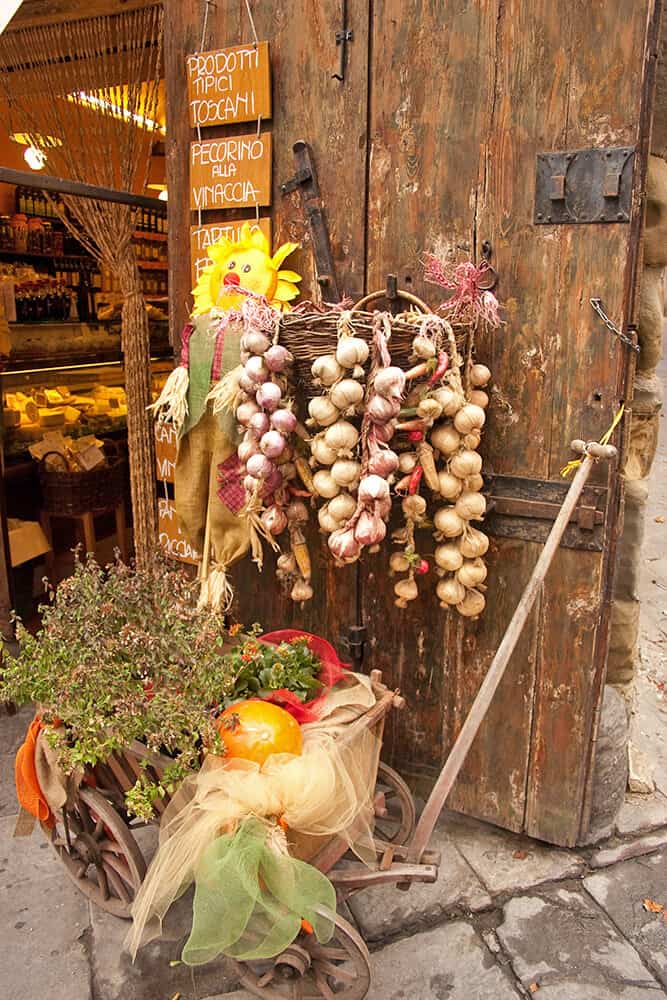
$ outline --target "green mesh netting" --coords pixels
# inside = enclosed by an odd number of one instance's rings
[[[220,836],[206,848],[196,869],[192,932],[183,950],[182,959],[187,965],[198,965],[211,961],[221,953],[240,960],[254,960],[274,957],[292,943],[300,931],[302,918],[310,923],[319,941],[325,943],[333,936],[336,905],[335,891],[330,881],[317,869],[284,853],[280,840],[283,833],[254,818],[249,818],[241,823],[234,834]]]

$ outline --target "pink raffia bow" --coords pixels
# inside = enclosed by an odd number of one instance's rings
[[[501,325],[498,300],[491,290],[484,288],[483,282],[487,280],[492,269],[486,260],[475,266],[471,261],[448,267],[435,255],[427,254],[424,281],[438,285],[454,293],[450,298],[439,306],[438,311],[444,314],[450,319],[467,319],[471,315],[482,320],[495,328]]]

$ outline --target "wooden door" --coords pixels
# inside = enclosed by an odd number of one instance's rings
[[[348,27],[353,29],[344,82],[333,78],[339,69],[340,2],[253,2],[252,8],[259,37],[270,41],[274,88],[274,138],[274,238],[303,240],[298,266],[306,276],[306,296],[315,288],[308,233],[297,194],[282,197],[279,186],[293,174],[292,143],[303,138],[313,147],[340,286],[352,296],[384,286],[387,274],[436,305],[435,289],[422,283],[421,255],[453,246],[477,260],[486,241],[491,248],[507,325],[480,343],[478,353],[493,370],[494,386],[484,447],[487,471],[554,491],[572,437],[597,437],[605,430],[625,393],[629,354],[593,314],[588,299],[599,295],[613,320],[627,326],[633,319],[631,294],[641,206],[635,195],[631,224],[534,225],[535,154],[555,150],[635,145],[635,192],[641,191],[648,127],[651,46],[657,18],[655,0],[569,0],[566,11],[542,0],[442,1],[348,0]],[[611,557],[618,525],[618,475],[600,469],[595,483],[604,490],[605,521],[599,548],[562,548],[450,801],[454,808],[558,844],[574,844],[586,819],[591,762],[605,666]],[[260,578],[249,565],[236,574],[244,617],[273,626],[294,622],[338,640],[354,622],[367,627],[364,668],[379,667],[407,696],[410,708],[390,721],[386,754],[416,780],[438,773],[540,552],[540,526],[529,522],[492,537],[487,611],[473,624],[442,612],[432,597],[401,613],[394,607],[385,551],[341,572],[334,569],[315,539],[317,594],[303,614],[276,596],[269,564]],[[184,55],[201,46],[201,4],[166,0],[169,122],[170,260],[186,244],[189,217],[183,169],[191,136],[184,113]],[[251,38],[244,4],[224,2],[209,20],[206,49],[234,44]],[[186,259],[172,281],[174,316],[182,317],[189,278]]]

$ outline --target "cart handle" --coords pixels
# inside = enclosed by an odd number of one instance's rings
[[[423,810],[408,850],[406,860],[408,864],[419,863],[454,783],[464,763],[470,748],[484,719],[553,559],[594,464],[597,460],[614,458],[618,452],[614,446],[576,440],[572,444],[573,450],[585,454],[528,582],[465,721]]]

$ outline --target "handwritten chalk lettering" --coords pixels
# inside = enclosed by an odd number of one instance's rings
[[[180,530],[174,502],[170,499],[158,498],[158,514],[159,518],[158,535],[159,543],[169,556],[187,563],[195,563],[200,560],[200,555],[185,537]]]
[[[271,118],[271,98],[269,53],[267,41],[254,46],[239,46],[216,51],[192,54],[187,59],[187,70],[190,126],[194,127],[248,121],[261,117],[265,119]]]
[[[155,437],[157,442],[163,444],[171,444],[176,447],[178,439],[175,427],[169,423],[160,422],[155,424]]]
[[[241,229],[245,222],[252,222],[251,229],[254,230],[258,228],[266,237],[271,247],[271,219],[260,219],[258,223],[254,218],[226,223],[218,223],[192,227],[190,231],[190,239],[193,285],[197,283],[203,271],[212,264],[212,260],[207,254],[207,249],[224,238],[231,242],[235,242],[240,239]]]
[[[155,423],[155,436],[156,478],[162,482],[173,482],[178,450],[178,438],[174,427],[170,424]]]
[[[272,141],[270,133],[261,135],[248,135],[192,142],[190,149],[190,168],[191,208],[197,210],[218,209],[271,204],[271,163]]]

